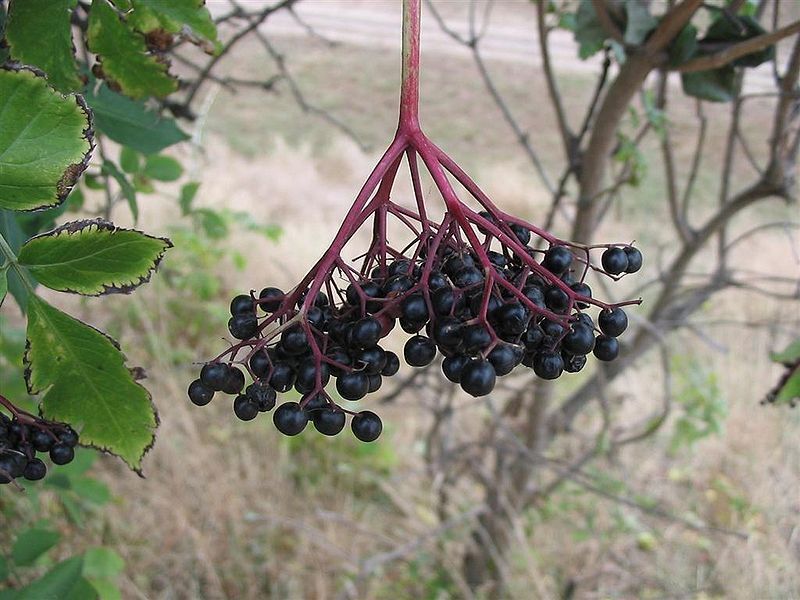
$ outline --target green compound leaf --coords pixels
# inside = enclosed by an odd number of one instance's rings
[[[97,130],[116,142],[145,154],[157,153],[167,147],[190,138],[187,134],[180,130],[173,119],[160,117],[156,112],[147,110],[144,103],[132,100],[111,90],[105,85],[100,85],[95,92],[91,83],[86,96],[86,101],[93,111]]]
[[[63,92],[77,91],[82,85],[77,73],[70,22],[71,12],[77,4],[77,0],[12,0],[9,6],[8,21],[6,27],[6,38],[9,45],[11,58],[21,63],[35,66],[45,72],[48,80],[54,87]]]
[[[33,564],[37,559],[51,548],[57,544],[62,536],[56,531],[36,528],[32,528],[24,531],[18,536],[12,548],[11,555],[14,561],[17,566],[27,566]]]
[[[90,113],[80,96],[63,96],[51,88],[43,78],[28,70],[0,70],[0,207],[15,210],[30,210],[58,205],[64,200],[87,165],[93,146],[93,137]]]
[[[153,237],[136,230],[121,229],[106,221],[97,219],[70,222],[51,231],[32,238],[23,245],[18,256],[19,263],[26,266],[39,283],[54,290],[88,295],[100,295],[112,293],[129,293],[148,280],[166,252],[172,245],[168,239]]]
[[[149,392],[135,381],[116,342],[101,332],[51,306],[37,296],[31,296],[28,306],[27,346],[25,355],[26,379],[30,394],[44,393],[41,403],[41,411],[46,418],[69,423],[79,431],[81,443],[92,446],[118,456],[139,474],[142,458],[153,444],[158,419]]]
[[[95,68],[95,74],[104,78],[114,87],[118,86],[124,94],[137,99],[149,96],[165,97],[177,89],[177,81],[168,74],[167,65],[149,53],[144,38],[138,33],[129,28],[128,24],[122,20],[115,9],[105,0],[92,0],[87,33],[89,48],[98,55],[99,63]]]
[[[217,31],[209,11],[205,8],[203,0],[172,0],[168,2],[161,0],[132,0],[131,4],[134,9],[129,18],[130,24],[143,33],[148,33],[161,29],[171,33],[180,33],[186,25],[195,36],[213,43],[217,43]]]
[[[59,563],[44,575],[21,589],[10,591],[10,595],[2,597],[16,600],[52,600],[68,598],[74,589],[82,581],[81,573],[84,559],[80,556],[70,558]]]

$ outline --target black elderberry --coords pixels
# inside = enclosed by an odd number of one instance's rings
[[[628,325],[627,315],[622,308],[617,307],[611,310],[605,310],[600,313],[598,317],[598,324],[601,331],[606,335],[612,337],[616,337],[622,334],[626,329]]]
[[[432,328],[432,336],[439,345],[445,348],[455,350],[462,344],[461,332],[462,326],[460,321],[452,317],[443,317],[436,321]]]
[[[436,315],[445,316],[451,314],[454,308],[456,301],[456,296],[453,290],[449,286],[440,288],[431,295],[431,304]]]
[[[368,393],[369,387],[369,379],[367,374],[359,371],[353,371],[348,373],[344,373],[337,378],[336,383],[336,388],[341,397],[347,400],[356,401],[362,398]]]
[[[326,357],[342,366],[338,366],[333,364],[329,364],[330,374],[337,377],[346,370],[342,368],[352,366],[352,360],[349,354],[341,347],[334,347],[328,349]]]
[[[188,389],[188,395],[192,403],[198,406],[203,406],[209,403],[213,398],[214,394],[214,390],[206,386],[200,379],[195,379],[190,385]],[[36,449],[43,452],[48,451],[53,441],[48,433],[42,432],[36,432],[42,434],[41,438],[46,442],[51,442],[49,446],[41,445],[35,443]]]
[[[461,354],[455,354],[445,358],[442,363],[441,367],[444,374],[447,379],[454,383],[459,383],[461,379],[461,374],[464,367],[470,360],[468,356]]]
[[[467,288],[475,285],[483,281],[483,275],[480,270],[475,267],[465,267],[456,273],[453,279],[454,284],[459,288]]]
[[[404,332],[411,334],[417,333],[426,325],[426,321],[414,322],[416,321],[411,321],[403,317],[402,316],[399,320],[400,325]]]
[[[278,431],[288,436],[292,436],[297,435],[305,429],[308,421],[308,415],[300,406],[297,402],[287,402],[280,405],[273,414],[273,421]]]
[[[461,374],[460,384],[463,390],[469,394],[475,397],[483,396],[488,394],[493,390],[496,380],[496,373],[494,367],[490,362],[479,359],[475,359],[468,362],[462,369]]]
[[[320,433],[327,436],[334,436],[341,432],[345,426],[346,418],[345,413],[340,409],[332,406],[328,406],[317,410],[313,413],[312,420],[315,429]]]
[[[410,269],[411,265],[410,261],[405,259],[401,259],[393,262],[388,266],[388,274],[390,277],[399,275],[404,274],[402,275],[408,274]]]
[[[387,358],[386,351],[378,345],[362,350],[357,353],[355,357],[355,363],[363,368],[367,374],[379,374],[385,366]]]
[[[15,463],[11,457],[7,455],[2,455],[0,458],[0,484],[6,484],[12,481],[14,478],[13,474],[16,468]]]
[[[545,335],[541,327],[532,323],[525,333],[522,339],[522,343],[524,344],[527,351],[531,352],[537,350],[541,345],[544,340]]]
[[[74,456],[74,452],[73,448],[66,444],[61,443],[57,443],[50,449],[49,454],[54,464],[61,465],[67,464],[73,460]]]
[[[201,382],[206,386],[215,391],[222,391],[225,386],[229,369],[229,365],[222,363],[207,363],[201,368],[200,378]]]
[[[67,426],[64,430],[59,433],[58,437],[60,442],[66,444],[71,447],[77,446],[79,439],[78,434],[71,427]]]
[[[292,388],[295,380],[295,372],[290,364],[285,362],[278,362],[273,365],[272,372],[268,384],[278,392],[282,393],[287,391]]]
[[[52,433],[42,429],[35,429],[32,433],[30,439],[35,450],[39,452],[49,452],[50,448],[56,443],[56,439]],[[213,391],[211,391],[211,392],[213,396]]]
[[[230,366],[228,370],[224,386],[222,391],[227,394],[238,394],[244,386],[245,382],[245,377],[242,371],[238,367]]]
[[[306,314],[306,318],[309,324],[313,327],[322,332],[326,321],[326,315],[325,311],[321,308],[317,306],[313,306],[308,310]]]
[[[326,386],[330,378],[330,370],[327,363],[323,362],[318,367],[316,362],[312,357],[301,362],[296,368],[295,389],[302,394],[308,393],[314,389],[317,383],[317,375],[319,374],[321,387]]]
[[[308,395],[304,396],[300,404],[310,419],[318,411],[331,405],[327,397],[322,392],[309,397]]]
[[[590,287],[585,283],[581,282],[577,282],[570,285],[570,288],[577,294],[588,298],[592,298],[592,291]],[[588,308],[589,304],[576,299],[576,307],[583,309]]]
[[[266,312],[274,312],[280,307],[285,295],[283,291],[275,287],[266,287],[260,291],[258,305]]]
[[[533,304],[538,307],[545,308],[545,298],[543,290],[540,286],[532,285],[526,285],[522,290],[523,295]]]
[[[369,384],[368,389],[368,393],[372,393],[376,391],[381,388],[382,382],[382,377],[379,373],[377,374],[369,374],[368,377]]]
[[[354,323],[351,330],[351,340],[354,347],[363,349],[375,346],[381,337],[382,327],[379,321],[371,317],[365,317]]]
[[[271,365],[268,353],[263,349],[259,349],[254,353],[250,359],[249,364],[251,370],[255,376],[261,378],[266,376],[269,372]]]
[[[576,316],[578,317],[578,322],[583,324],[593,330],[594,328],[594,323],[590,315],[586,313],[580,313]]]
[[[299,325],[294,325],[281,334],[280,349],[290,355],[296,356],[305,353],[309,348],[307,336],[305,330]]]
[[[490,332],[483,325],[477,324],[465,326],[462,330],[463,351],[469,354],[474,354],[484,349],[491,343],[492,339]]]
[[[432,271],[429,276],[428,281],[428,289],[432,292],[445,287],[449,287],[446,277],[441,273],[437,271]]]
[[[242,340],[249,339],[256,335],[258,328],[258,320],[254,314],[244,314],[231,317],[228,322],[228,327],[229,331],[234,338]]]
[[[551,338],[559,338],[564,332],[564,327],[559,323],[555,321],[548,319],[544,319],[541,324],[541,328],[545,335]]]
[[[566,271],[571,265],[573,258],[572,252],[567,248],[563,246],[553,246],[547,251],[541,264],[549,271],[556,275],[560,275]]]
[[[381,372],[381,375],[386,376],[393,376],[399,371],[400,363],[399,357],[394,352],[388,351],[385,354],[386,358],[386,362]]]
[[[511,224],[510,227],[512,231],[521,245],[526,246],[530,242],[531,236],[531,231],[521,225],[517,224]]]
[[[400,306],[401,308],[402,318],[408,321],[416,323],[421,323],[421,327],[428,320],[429,314],[427,305],[424,297],[421,293],[416,292],[403,299]]]
[[[511,372],[517,364],[521,361],[522,357],[519,347],[508,344],[499,344],[488,354],[487,358],[494,368],[495,372],[497,376],[504,376]]]
[[[525,331],[529,317],[528,311],[518,302],[514,302],[503,305],[495,311],[494,316],[500,329],[504,332],[512,336],[516,336],[521,334]]]
[[[502,299],[493,294],[488,297],[486,316],[493,320],[496,316],[496,312],[503,304]],[[484,294],[475,294],[470,301],[470,310],[473,316],[479,316],[482,305],[485,298]]]
[[[380,418],[374,412],[368,411],[363,411],[356,414],[351,421],[351,429],[358,440],[365,442],[371,442],[377,439],[380,435],[382,431],[382,423]]]
[[[564,366],[563,359],[559,353],[548,351],[541,351],[536,353],[533,359],[533,369],[536,375],[543,379],[550,380],[558,378],[562,374]]]
[[[24,468],[23,475],[27,480],[34,481],[42,479],[46,475],[47,469],[45,463],[41,460],[37,458],[32,458]]]
[[[255,382],[247,387],[245,391],[245,395],[256,404],[260,412],[266,412],[270,410],[275,406],[277,394],[275,390],[267,384],[263,382]]]
[[[564,371],[571,373],[575,373],[580,371],[584,367],[587,362],[587,355],[573,355],[563,351],[561,355],[564,365]]]
[[[230,311],[233,316],[248,315],[255,315],[255,307],[252,298],[248,295],[239,295],[234,297],[230,305]]]
[[[610,274],[617,275],[624,273],[628,266],[628,261],[626,252],[622,248],[616,247],[611,247],[604,251],[601,258],[601,262],[604,270]]]
[[[407,291],[413,287],[413,282],[407,275],[396,275],[386,280],[382,288],[383,294],[387,297],[399,295]]]
[[[545,292],[545,303],[548,308],[554,312],[559,313],[563,312],[568,308],[570,299],[568,294],[564,290],[554,285],[547,288]]]
[[[235,415],[242,421],[249,421],[255,418],[259,412],[259,405],[246,395],[240,395],[235,398],[233,405]]]
[[[603,335],[596,336],[595,346],[593,351],[594,355],[598,360],[605,361],[613,361],[618,356],[619,350],[619,344],[616,338]]]
[[[433,341],[429,338],[417,335],[408,339],[404,347],[404,356],[406,363],[411,366],[418,367],[426,366],[432,362],[436,355],[436,347]]]
[[[636,248],[629,246],[624,248],[627,260],[627,266],[625,270],[628,273],[635,273],[641,269],[643,262],[643,257],[640,251]]]
[[[592,329],[581,323],[576,323],[564,337],[562,340],[562,348],[572,354],[577,355],[585,355],[592,351],[595,341]]]

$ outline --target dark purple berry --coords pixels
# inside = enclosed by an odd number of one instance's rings
[[[612,247],[605,250],[602,255],[601,260],[603,268],[607,273],[614,275],[618,275],[626,271],[628,264],[627,254],[622,248],[616,247]]]
[[[288,436],[293,436],[302,432],[306,427],[308,420],[308,415],[300,406],[297,402],[286,402],[278,407],[273,414],[273,421],[278,431]]]
[[[496,373],[494,368],[490,362],[483,360],[477,359],[469,361],[463,368],[461,374],[460,384],[463,390],[469,394],[475,397],[483,396],[488,394],[493,390],[496,380]]]
[[[641,269],[643,262],[643,257],[640,251],[636,248],[628,246],[624,248],[627,260],[627,267],[625,271],[628,273],[635,273]]]
[[[550,380],[558,378],[563,373],[564,364],[561,355],[555,352],[547,351],[541,351],[536,353],[533,359],[533,369],[536,375],[543,379]]]
[[[598,324],[601,331],[606,335],[612,337],[616,337],[622,334],[626,329],[628,325],[628,319],[626,314],[622,308],[617,307],[611,310],[605,310],[600,313],[598,317]]]
[[[556,275],[560,275],[568,269],[572,262],[573,258],[572,252],[567,248],[563,246],[552,246],[545,254],[542,264],[545,268]]]
[[[380,418],[374,412],[368,411],[362,411],[354,416],[351,421],[351,428],[356,438],[364,442],[371,442],[377,439],[380,435],[382,431],[382,423]]]
[[[198,406],[203,406],[209,403],[213,398],[215,391],[203,384],[200,379],[195,379],[190,385],[188,389],[188,395],[192,403]],[[49,450],[49,447],[46,447],[37,445],[37,450],[44,452]],[[44,433],[48,439],[50,438],[49,434]]]
[[[313,418],[313,424],[316,430],[326,436],[335,436],[343,430],[346,419],[345,413],[341,409],[330,406],[314,411]]]
[[[354,371],[348,373],[344,373],[337,378],[336,384],[336,388],[341,397],[347,400],[354,401],[360,400],[368,393],[369,387],[369,379],[366,373]]]
[[[229,369],[229,365],[222,363],[208,363],[201,368],[200,379],[203,384],[214,391],[222,391],[225,386]]]
[[[619,350],[619,344],[616,338],[603,335],[596,336],[595,346],[593,352],[597,359],[603,361],[613,361],[618,356]]]
[[[436,347],[433,341],[429,338],[417,335],[408,340],[404,347],[404,356],[406,363],[411,366],[418,367],[426,366],[432,362],[436,355]]]
[[[55,464],[60,465],[67,464],[73,460],[74,456],[74,451],[72,447],[62,443],[56,443],[51,449],[49,453],[51,459]]]
[[[240,395],[235,398],[233,405],[235,415],[242,421],[249,421],[255,418],[259,412],[259,405],[246,395]]]

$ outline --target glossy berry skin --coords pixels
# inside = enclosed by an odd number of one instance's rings
[[[622,308],[617,307],[609,311],[603,310],[598,317],[598,324],[601,331],[606,335],[612,337],[617,337],[625,331],[628,325],[628,319],[626,314]]]
[[[30,439],[36,451],[41,452],[48,452],[57,441],[55,437],[50,433],[41,429],[35,429],[31,435]]]
[[[368,411],[362,411],[354,416],[351,421],[351,429],[358,440],[365,442],[371,442],[377,439],[380,435],[382,431],[382,423],[380,418],[374,412]]]
[[[536,375],[543,379],[550,380],[558,378],[562,374],[564,367],[563,359],[560,354],[548,351],[537,352],[534,357],[533,362],[533,369]]]
[[[319,373],[320,383],[323,388],[328,382],[330,378],[330,370],[327,363],[322,362],[318,369],[316,363],[313,359],[307,359],[298,365],[296,371],[295,388],[302,394],[308,393],[315,388],[317,381],[317,376]]]
[[[382,331],[382,327],[378,320],[371,317],[365,317],[354,324],[351,331],[351,339],[354,346],[361,349],[369,348],[376,345],[380,338]]]
[[[432,362],[436,355],[436,347],[433,341],[429,338],[418,335],[409,339],[404,346],[404,356],[406,363],[411,366],[418,367],[426,366]]]
[[[550,286],[545,293],[545,300],[546,306],[554,312],[560,313],[564,311],[568,308],[570,299],[567,293],[558,287],[556,286]]]
[[[492,339],[490,332],[482,325],[476,324],[465,327],[462,333],[463,349],[466,353],[471,354],[477,353],[485,348],[490,344]]]
[[[592,351],[595,341],[593,331],[583,323],[576,323],[562,340],[562,348],[572,354],[577,355],[585,355]]]
[[[51,449],[49,453],[52,462],[58,465],[62,465],[67,464],[73,460],[74,456],[74,451],[72,447],[62,443],[56,443]]]
[[[338,377],[336,383],[336,388],[341,397],[347,400],[356,401],[362,398],[368,393],[369,387],[369,379],[366,373],[353,371],[353,372],[343,374]]]
[[[461,323],[458,319],[451,317],[444,317],[437,320],[432,329],[433,339],[442,347],[450,349],[456,349],[462,343],[461,333],[462,327]]]
[[[278,288],[272,287],[269,287],[262,289],[259,295],[259,301],[258,305],[266,312],[274,312],[279,308],[284,298],[284,292]]]
[[[316,411],[313,415],[313,424],[316,430],[326,436],[334,436],[341,432],[345,425],[346,417],[344,412],[339,409],[332,407],[327,407]]]
[[[615,275],[619,275],[626,271],[628,264],[627,255],[623,249],[618,247],[613,247],[605,250],[602,255],[601,262],[604,270],[610,274]]]
[[[41,480],[46,475],[47,469],[45,463],[41,460],[37,458],[33,458],[27,464],[23,472],[25,479],[32,481]]]
[[[429,313],[424,296],[420,293],[414,293],[404,299],[401,303],[401,311],[403,318],[414,323],[424,323],[429,318]]]
[[[200,379],[203,384],[215,391],[222,391],[225,386],[228,374],[229,366],[223,363],[208,363],[201,368]]]
[[[569,286],[575,293],[588,298],[592,298],[592,291],[589,285],[585,283],[581,282],[576,282]],[[575,305],[579,308],[584,309],[588,308],[588,304],[579,300],[576,300]]]
[[[303,400],[304,403],[303,408],[310,420],[316,412],[330,406],[330,404],[325,396],[321,394],[317,394],[309,398],[306,395]]]
[[[382,376],[379,374],[369,374],[368,377],[369,384],[368,389],[368,393],[372,393],[377,391],[382,385]]]
[[[272,372],[268,384],[278,392],[283,393],[291,389],[294,384],[295,378],[295,373],[291,365],[285,362],[276,362],[273,366]]]
[[[265,377],[269,372],[271,366],[271,362],[267,353],[264,349],[257,350],[250,359],[249,364],[251,370],[256,377]]]
[[[593,352],[595,357],[599,360],[609,362],[607,361],[612,361],[618,356],[619,350],[619,344],[616,338],[603,335],[599,335],[596,339],[595,346]]]
[[[244,388],[245,378],[243,372],[237,367],[230,366],[226,377],[225,384],[222,391],[228,394],[237,394]]]
[[[400,366],[400,361],[398,356],[394,352],[388,351],[386,353],[386,363],[381,371],[381,375],[386,376],[392,376],[396,374],[399,370]]]
[[[573,257],[572,252],[567,248],[563,246],[553,246],[547,251],[541,264],[548,270],[555,275],[559,275],[566,271],[572,263]]]
[[[442,363],[441,368],[446,378],[453,383],[459,383],[461,380],[461,374],[464,367],[470,360],[468,356],[461,354],[455,354],[445,358]]]
[[[239,295],[234,297],[230,305],[230,313],[234,316],[247,315],[251,315],[255,314],[255,307],[252,298],[248,295]]]
[[[203,384],[200,379],[195,379],[190,385],[188,389],[188,395],[192,403],[198,406],[203,406],[208,404],[213,398],[215,391]],[[48,451],[49,447],[44,447],[40,448],[37,444],[36,448],[40,451]],[[46,438],[50,438],[49,434],[45,434]]]
[[[519,335],[525,331],[529,317],[525,308],[519,302],[513,302],[502,306],[495,311],[494,316],[500,329],[504,332],[512,336]]]
[[[278,431],[288,436],[295,436],[302,432],[305,428],[308,422],[308,418],[307,414],[300,406],[297,402],[287,402],[280,405],[273,414],[273,421]]]
[[[240,395],[235,398],[233,405],[235,415],[242,421],[249,421],[255,418],[259,412],[259,408],[258,404],[245,395]]]
[[[643,257],[640,251],[636,248],[630,246],[623,248],[627,258],[627,264],[626,273],[635,273],[641,269],[643,262]]]
[[[526,246],[530,242],[531,236],[531,232],[526,228],[518,224],[511,224],[510,227],[512,231],[522,246]]]
[[[234,338],[241,340],[250,339],[248,338],[254,337],[258,330],[258,320],[254,314],[244,314],[231,317],[228,322],[228,327],[229,331]]]
[[[356,364],[363,367],[365,372],[370,375],[375,374],[379,374],[382,370],[386,363],[387,358],[385,350],[379,346],[372,346],[374,347],[359,351],[356,356]]]
[[[488,354],[487,358],[494,368],[496,375],[501,376],[508,375],[522,358],[522,354],[516,351],[514,346],[507,344],[499,344]]]
[[[469,394],[475,397],[483,396],[488,394],[493,390],[496,380],[496,374],[494,368],[490,362],[482,360],[472,360],[462,368],[460,384],[463,390]]]
[[[303,354],[309,348],[306,333],[301,326],[295,326],[284,331],[281,337],[280,346],[287,354],[294,356]]]
[[[11,482],[14,477],[15,463],[11,457],[3,455],[4,456],[0,456],[0,484],[6,484]]]

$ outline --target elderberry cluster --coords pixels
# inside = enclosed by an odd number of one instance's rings
[[[324,435],[336,435],[344,428],[347,414],[352,414],[351,428],[358,440],[373,441],[383,428],[379,417],[370,411],[354,413],[338,405],[325,390],[333,378],[339,397],[354,402],[379,389],[385,379],[399,371],[400,357],[378,344],[396,325],[409,335],[403,350],[403,360],[412,367],[425,367],[441,354],[443,375],[474,397],[487,395],[494,389],[497,377],[506,375],[519,365],[532,369],[539,378],[551,379],[583,369],[590,353],[603,362],[615,359],[619,351],[618,337],[627,329],[628,320],[623,308],[593,299],[590,287],[583,280],[590,267],[613,277],[641,269],[642,253],[632,246],[606,245],[601,257],[602,269],[590,264],[588,248],[553,242],[546,251],[531,247],[531,231],[516,223],[501,223],[502,233],[476,228],[487,237],[480,250],[440,227],[439,233],[420,240],[413,252],[371,255],[360,272],[342,265],[323,274],[323,281],[308,280],[288,294],[275,287],[264,288],[259,295],[238,295],[231,302],[230,334],[242,342],[223,355],[230,354],[230,362],[216,361],[203,365],[199,378],[189,385],[189,397],[196,405],[207,405],[217,392],[235,395],[233,406],[236,416],[247,421],[275,407],[277,395],[294,389],[302,395],[300,402],[288,401],[277,407],[272,418],[279,432],[297,436],[310,421]],[[499,224],[491,214],[480,213],[486,226]],[[601,308],[596,321],[586,311],[591,305]],[[528,253],[524,260],[513,248],[521,247]],[[246,386],[245,368],[254,382]],[[235,361],[237,353],[244,350],[246,355]]]
[[[21,476],[28,480],[41,480],[46,474],[47,468],[44,462],[36,456],[36,452],[49,454],[51,461],[58,465],[65,465],[74,459],[74,448],[78,443],[79,435],[68,425],[46,421],[32,417],[26,418],[24,422],[15,416],[11,418],[0,412],[0,484],[6,484]]]

